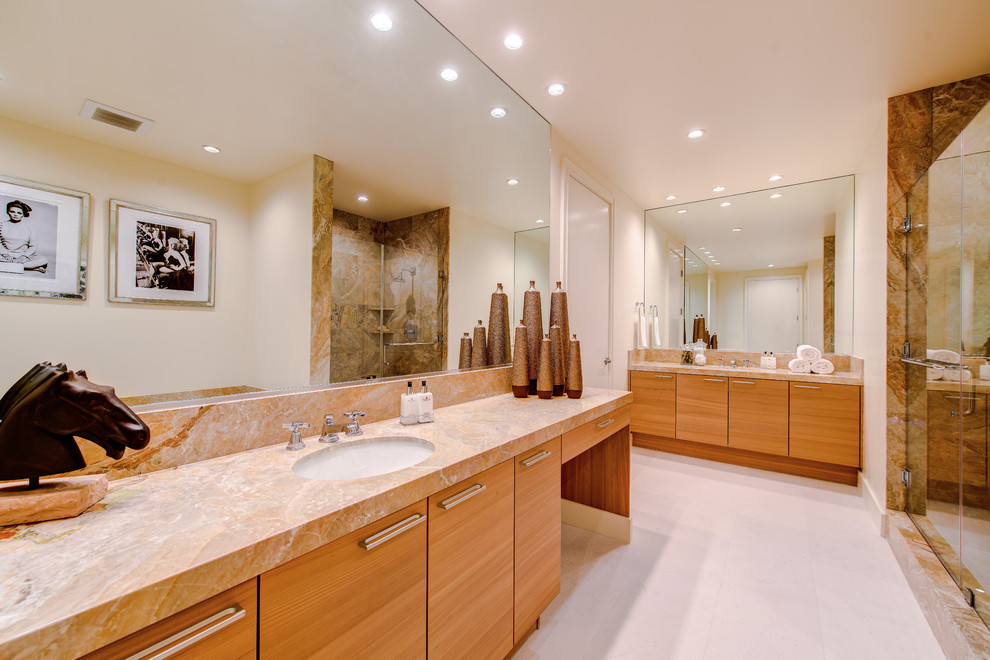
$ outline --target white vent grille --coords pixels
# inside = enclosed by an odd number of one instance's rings
[[[80,116],[97,121],[138,134],[144,134],[154,125],[154,121],[88,99],[80,112]]]

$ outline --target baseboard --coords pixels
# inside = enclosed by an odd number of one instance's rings
[[[885,504],[880,502],[869,482],[864,476],[861,480],[861,494],[868,514],[883,538],[887,538],[887,520]]]
[[[630,518],[568,500],[561,499],[561,515],[563,523],[591,531],[627,543],[631,542],[631,522]]]

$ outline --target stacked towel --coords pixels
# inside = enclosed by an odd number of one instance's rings
[[[927,380],[937,380],[942,378],[945,372],[945,368],[940,366],[932,367],[927,369]]]
[[[820,374],[830,374],[834,372],[834,366],[831,361],[822,358],[811,363],[810,368],[813,373]]]
[[[943,369],[943,380],[968,382],[972,379],[972,375],[969,370]],[[936,357],[931,359],[937,359]]]
[[[945,349],[938,349],[934,350],[930,349],[927,352],[927,358],[933,360],[955,364],[961,364],[961,356],[957,352]]]
[[[822,358],[822,352],[814,346],[808,345],[799,345],[796,351],[797,357],[811,363],[813,363]]]
[[[788,367],[792,372],[806,374],[811,372],[811,363],[807,360],[798,357],[793,359],[788,363]]]

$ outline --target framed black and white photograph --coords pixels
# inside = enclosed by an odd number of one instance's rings
[[[110,302],[145,303],[212,307],[214,303],[214,265],[216,221],[209,218],[111,199],[110,204],[110,269],[108,298]]]
[[[85,299],[87,245],[90,194],[61,187],[0,175],[0,265],[0,295],[11,295],[77,299]]]

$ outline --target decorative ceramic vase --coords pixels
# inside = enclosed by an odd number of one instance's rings
[[[469,368],[471,365],[472,349],[472,339],[466,331],[461,339],[458,369],[462,369]]]
[[[497,283],[497,290],[492,294],[490,308],[488,347],[488,364],[493,365],[505,364],[511,362],[511,353],[508,298],[504,292],[501,283]]]
[[[548,333],[541,341],[539,364],[538,369],[537,392],[538,397],[542,399],[551,399],[553,391],[553,381],[551,361],[551,341]]]
[[[472,345],[471,360],[471,367],[482,367],[487,366],[487,353],[486,330],[480,319],[478,325],[474,328]]]
[[[575,334],[569,344],[569,364],[567,386],[567,397],[574,399],[580,399],[583,391],[583,379],[581,366],[580,345]]]
[[[565,389],[564,346],[564,337],[560,325],[552,325],[549,333],[551,344],[551,366],[553,389],[553,396],[563,396]]]
[[[549,323],[551,327],[557,325],[561,327],[562,331],[562,335],[561,342],[563,346],[563,356],[562,360],[566,382],[566,375],[569,364],[568,356],[569,350],[569,343],[568,338],[570,337],[567,304],[567,295],[561,286],[561,281],[556,282],[556,288],[551,294],[550,313]]]
[[[518,398],[524,398],[528,396],[530,388],[527,329],[521,322],[515,329],[515,343],[513,354],[511,383],[514,396]]]
[[[541,295],[535,286],[535,281],[530,281],[530,288],[524,294],[524,303],[523,322],[527,329],[529,360],[530,394],[537,394],[537,388],[541,343],[543,333]]]

